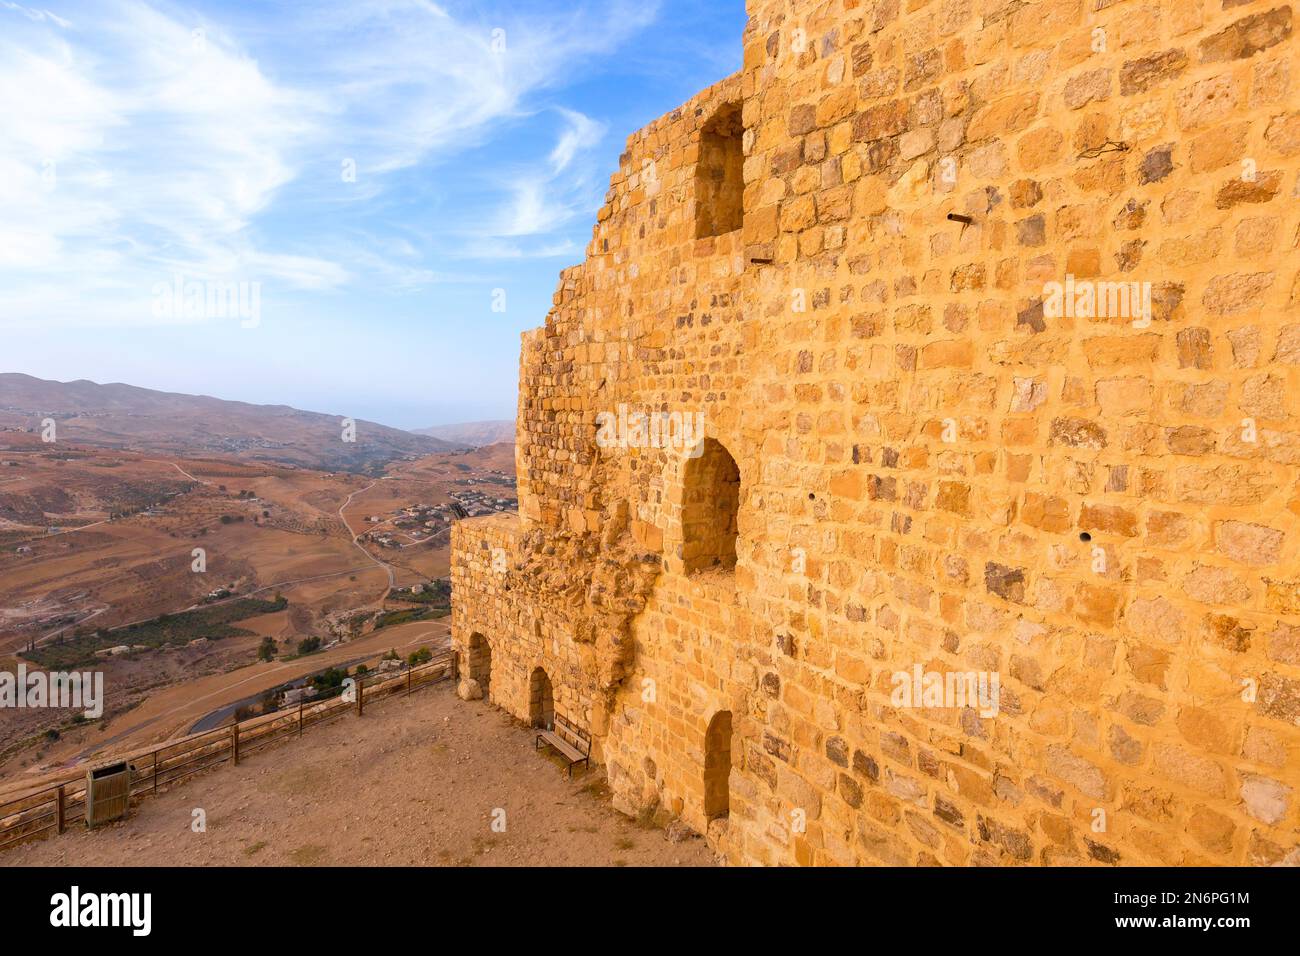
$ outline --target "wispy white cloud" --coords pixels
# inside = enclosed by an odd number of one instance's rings
[[[310,125],[304,117],[319,111],[311,96],[275,85],[220,29],[181,21],[139,2],[104,7],[98,19],[57,24],[35,17],[0,39],[0,200],[6,209],[6,227],[0,235],[0,269],[23,270],[6,278],[0,304],[8,318],[81,323],[153,322],[146,291],[169,269],[182,268],[199,278],[257,271],[267,278],[318,287],[341,277],[339,266],[302,256],[267,254],[250,241],[247,228],[295,173],[294,143]]]
[[[560,108],[560,112],[567,121],[567,126],[550,155],[553,174],[559,174],[569,167],[578,153],[594,146],[603,138],[606,129],[604,125],[574,110]]]
[[[564,123],[554,146],[544,160],[502,172],[510,194],[496,217],[475,233],[476,239],[487,240],[551,235],[579,215],[584,215],[597,198],[591,194],[592,170],[590,163],[577,161],[601,141],[605,133],[605,125],[573,110],[559,107],[556,112]],[[490,243],[478,243],[476,249],[498,248],[511,250],[511,258],[525,254],[517,244],[494,245]],[[555,249],[555,243],[543,243],[540,249]],[[567,252],[571,244],[563,245]]]
[[[355,139],[372,172],[386,172],[412,165],[434,154],[457,151],[500,132],[500,125],[525,111],[525,98],[570,78],[588,58],[613,52],[656,19],[658,3],[623,0],[575,4],[566,13],[528,14],[526,4],[506,8],[498,18],[488,13],[458,20],[441,7],[421,0],[393,0],[381,3],[340,2],[304,13],[294,32],[306,43],[328,53],[314,79],[336,93],[337,123]]]
[[[8,0],[0,0],[0,8],[18,13],[34,21],[38,22],[47,20],[62,27],[70,26],[71,22],[47,10],[28,7]]]
[[[361,231],[293,230],[293,219],[341,206],[368,211],[390,201],[394,176],[489,141],[540,108],[530,99],[565,82],[587,57],[610,53],[654,19],[657,5],[616,0],[560,15],[459,16],[424,0],[332,2],[291,9],[274,22],[241,23],[237,15],[129,0],[84,6],[64,15],[0,0],[0,300],[0,322],[83,324],[151,323],[147,290],[176,271],[195,278],[256,280],[298,290],[329,291],[366,278],[408,289],[459,278],[427,261],[428,245],[394,244]],[[541,254],[573,244],[552,234],[590,201],[590,171],[581,160],[606,132],[602,124],[571,109],[555,108],[560,124],[551,152],[530,162],[503,152],[501,213],[485,226],[448,223],[445,230],[469,236],[460,251],[497,259]],[[341,163],[355,162],[356,181],[344,185]]]

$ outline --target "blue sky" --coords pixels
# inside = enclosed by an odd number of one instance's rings
[[[81,378],[318,410],[404,427],[514,416],[519,331],[542,324],[561,269],[580,260],[627,134],[740,67],[744,0],[523,0],[513,3],[348,2],[330,3],[0,2],[0,369],[62,380]],[[195,291],[243,291],[244,312],[180,308]]]

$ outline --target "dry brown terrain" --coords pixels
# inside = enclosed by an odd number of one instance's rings
[[[468,473],[460,465],[469,465],[471,473],[496,472],[515,475],[515,445],[511,443],[499,443],[460,453],[453,452],[426,456],[410,462],[394,462],[388,469],[388,474],[413,480],[438,481],[453,480],[464,476]]]
[[[268,600],[281,593],[288,607],[236,622],[244,635],[99,660],[107,695],[105,720],[74,726],[67,711],[17,710],[0,714],[0,747],[19,745],[0,758],[1,785],[88,755],[96,748],[143,744],[175,736],[207,714],[288,680],[400,646],[443,642],[446,629],[434,620],[399,626],[287,664],[254,664],[262,637],[275,638],[279,656],[289,655],[306,636],[334,641],[327,616],[380,607],[390,580],[399,588],[445,576],[449,568],[446,534],[393,550],[353,542],[353,535],[369,528],[364,517],[416,504],[446,503],[459,480],[513,472],[513,445],[392,463],[391,478],[371,478],[224,459],[171,459],[60,444],[56,450],[25,433],[3,432],[0,446],[0,471],[0,668],[13,670],[23,648],[172,614],[197,606],[214,587]],[[192,551],[200,546],[206,554],[207,572],[192,571]],[[62,734],[56,742],[37,739],[50,728]],[[112,632],[113,643],[129,643],[127,632]]]
[[[235,585],[241,594],[263,587],[283,587],[294,605],[311,602],[288,594],[292,582],[335,574],[328,588],[345,603],[350,582],[359,584],[355,591],[372,593],[383,575],[353,549],[335,513],[349,492],[365,487],[367,479],[229,462],[151,459],[141,455],[78,448],[59,448],[18,442],[10,432],[2,457],[17,464],[0,469],[0,575],[0,652],[17,650],[32,640],[49,639],[70,617],[88,630],[117,625],[187,608],[215,587]],[[202,574],[192,571],[193,548],[205,550],[207,569]],[[352,573],[372,575],[372,581],[348,582]]]
[[[716,860],[700,838],[671,843],[662,830],[641,825],[609,809],[600,772],[576,772],[571,782],[556,761],[534,750],[534,733],[493,706],[456,700],[449,681],[409,697],[380,701],[361,718],[348,716],[249,758],[238,767],[224,766],[139,803],[128,821],[92,832],[77,830],[5,853],[2,865],[158,866],[163,865],[629,865],[634,866],[713,865]],[[194,808],[206,811],[207,832],[191,831]],[[505,810],[506,832],[495,833],[490,825],[497,808]]]

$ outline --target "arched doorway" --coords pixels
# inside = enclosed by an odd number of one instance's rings
[[[477,681],[483,693],[484,699],[488,699],[490,686],[492,657],[491,648],[486,638],[481,633],[473,633],[470,638],[467,656],[467,676],[471,679]]]
[[[728,711],[720,711],[713,716],[706,731],[704,779],[705,787],[705,818],[710,821],[729,815],[729,779],[731,768],[732,714]]]
[[[685,467],[682,516],[684,565],[687,573],[713,569],[734,570],[737,558],[738,516],[741,480],[738,467],[733,457],[720,442],[710,438],[705,440],[699,455],[688,460]]]
[[[552,729],[554,725],[554,705],[552,684],[547,674],[540,666],[531,673],[529,684],[529,721],[531,726],[541,728]]]

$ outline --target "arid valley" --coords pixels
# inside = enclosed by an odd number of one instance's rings
[[[193,451],[188,456],[106,448],[91,442],[45,441],[35,425],[0,430],[0,669],[96,670],[104,675],[103,713],[97,720],[60,708],[6,710],[0,733],[0,793],[22,787],[35,773],[74,766],[107,749],[118,751],[220,726],[275,702],[274,694],[329,669],[344,669],[447,646],[449,528],[461,516],[514,509],[514,447],[504,443],[377,460],[361,474]]]

